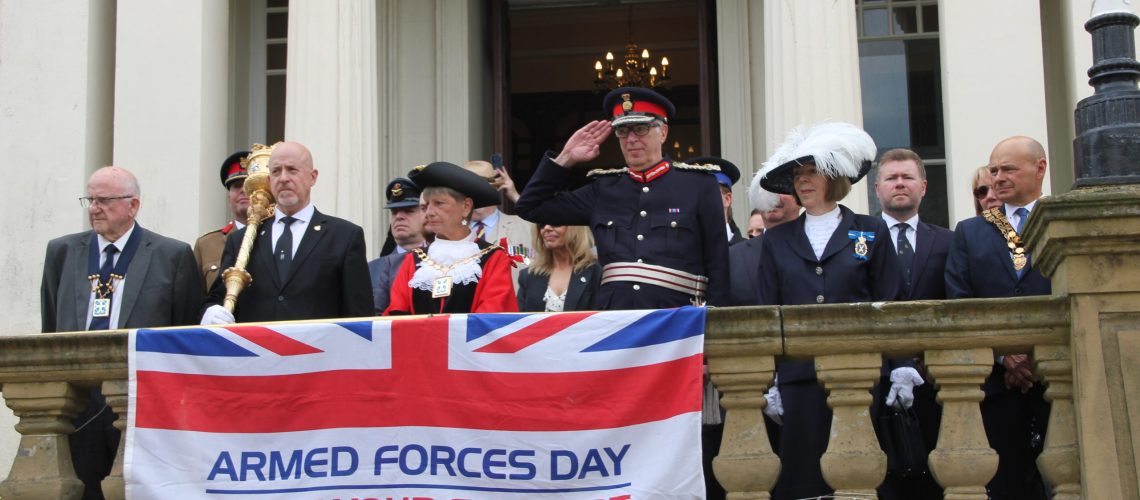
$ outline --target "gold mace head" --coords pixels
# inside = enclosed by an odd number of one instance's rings
[[[252,198],[255,192],[260,191],[264,192],[269,198],[271,204],[273,202],[269,184],[269,160],[274,147],[254,143],[250,149],[250,153],[242,162],[246,168],[248,175],[244,182],[243,187],[246,194]]]

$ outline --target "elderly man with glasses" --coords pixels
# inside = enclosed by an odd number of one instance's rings
[[[195,324],[201,297],[200,279],[191,248],[186,243],[162,236],[141,227],[136,220],[141,201],[138,181],[128,170],[111,166],[96,170],[88,180],[86,195],[79,200],[86,210],[92,229],[54,239],[48,243],[41,287],[42,332],[56,332],[156,327]],[[117,451],[120,432],[111,425],[116,418],[98,389],[92,389],[84,412],[74,420],[77,430],[69,439],[76,475],[84,484],[84,499],[103,499],[100,481],[109,474]]]
[[[604,98],[603,109],[611,119],[590,122],[574,133],[557,156],[546,154],[517,203],[517,212],[529,222],[559,225],[587,225],[592,229],[603,274],[595,305],[596,309],[643,309],[675,307],[692,303],[728,304],[728,247],[725,235],[725,217],[716,174],[718,167],[710,165],[694,166],[672,161],[661,154],[669,129],[668,121],[676,109],[668,99],[652,90],[641,88],[618,88]],[[592,171],[588,174],[595,181],[571,192],[559,193],[567,187],[572,166],[595,159],[611,131],[616,134],[627,168]]]

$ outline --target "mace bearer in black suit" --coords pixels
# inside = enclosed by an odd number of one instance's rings
[[[221,275],[215,280],[205,301],[201,324],[218,324],[373,316],[374,312],[370,278],[366,257],[363,230],[355,224],[317,211],[310,198],[312,188],[318,177],[311,154],[305,146],[294,142],[283,142],[275,145],[268,164],[270,190],[276,202],[273,216],[259,227],[246,269],[253,280],[238,297],[234,314],[229,313],[222,305],[226,292]],[[227,236],[221,267],[228,270],[234,264],[248,226]]]

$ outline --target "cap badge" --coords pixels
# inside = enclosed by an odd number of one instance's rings
[[[401,184],[397,182],[392,187],[390,191],[392,197],[400,197],[403,193],[403,189]]]
[[[633,108],[633,104],[630,100],[630,93],[624,93],[620,96],[623,99],[622,106],[623,111],[629,113]]]

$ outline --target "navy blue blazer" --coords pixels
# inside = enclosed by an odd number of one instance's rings
[[[995,227],[981,216],[960,221],[954,232],[954,242],[947,261],[945,277],[947,298],[988,298],[1051,294],[1051,283],[1033,265],[1032,254],[1021,278],[1016,275],[1005,238]]]
[[[407,253],[400,253],[395,250],[388,254],[368,262],[368,268],[371,280],[374,308],[377,315],[382,315],[389,305],[392,283]]]
[[[579,271],[573,272],[569,281],[564,304],[564,311],[585,311],[592,310],[596,292],[601,280],[601,268],[595,263]],[[530,273],[530,267],[520,272],[517,292],[517,300],[520,312],[545,312],[545,303],[543,299],[549,283],[549,275],[538,275]]]
[[[824,303],[828,304],[858,302],[896,300],[902,296],[903,281],[889,229],[881,218],[853,213],[849,208],[839,204],[842,220],[826,246],[821,258],[817,259],[805,232],[806,212],[796,220],[782,224],[765,232],[761,243],[760,298],[763,305],[795,305]],[[777,368],[781,384],[815,379],[814,366],[811,362],[781,362]],[[848,231],[872,232],[875,236],[868,244],[866,260],[855,257],[855,239],[849,238]],[[891,367],[914,364],[892,361]]]
[[[954,232],[942,227],[929,224],[920,221],[918,225],[916,247],[914,252],[911,272],[912,280],[910,287],[904,287],[901,300],[940,300],[946,298],[945,273],[947,259],[954,236]]]
[[[523,219],[536,223],[562,225],[589,225],[595,240],[600,267],[615,262],[643,262],[708,277],[707,303],[722,306],[729,303],[728,282],[728,247],[723,206],[718,182],[711,173],[673,167],[645,184],[618,170],[601,175],[589,184],[570,192],[563,192],[569,182],[570,170],[559,166],[548,155],[543,158],[516,204],[516,210]],[[599,287],[594,306],[596,310],[651,309],[689,305],[691,296],[684,293],[652,285],[626,282],[611,282]]]
[[[761,303],[760,290],[760,262],[763,234],[729,246],[730,291],[731,305],[738,306],[756,305]]]

